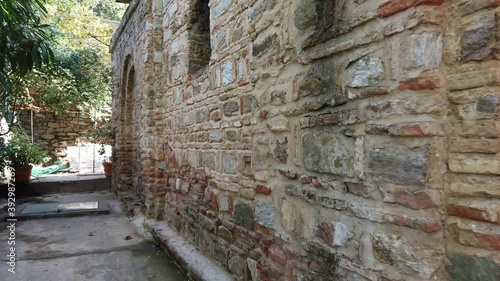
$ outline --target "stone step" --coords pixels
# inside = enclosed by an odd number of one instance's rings
[[[101,174],[81,175],[68,174],[66,175],[48,175],[40,177],[37,179],[33,179],[27,183],[14,183],[15,187],[15,193],[16,197],[39,196],[57,193],[71,193],[90,192],[107,190],[111,190],[111,179]],[[7,183],[0,184],[0,197],[7,197],[8,192]]]

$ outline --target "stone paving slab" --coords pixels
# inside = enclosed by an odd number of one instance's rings
[[[109,214],[110,211],[107,202],[103,201],[100,202],[96,201],[91,201],[87,202],[58,203],[33,203],[27,204],[18,207],[16,217],[18,220],[46,218],[63,217],[67,217],[84,216],[102,214]]]
[[[121,204],[112,192],[96,192],[95,193],[60,195],[49,196],[35,199],[41,203],[51,203],[89,201],[106,202],[109,208],[110,214],[96,216],[64,217],[19,221],[15,224],[16,274],[8,273],[7,255],[9,251],[7,222],[0,222],[0,280],[25,281],[85,280],[92,281],[147,281],[151,280],[180,281],[188,280],[186,275],[182,273],[164,253],[153,246],[135,232],[128,217],[123,213]]]

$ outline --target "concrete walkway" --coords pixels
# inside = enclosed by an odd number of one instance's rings
[[[8,222],[0,222],[0,280],[39,281],[53,281],[57,280],[86,281],[152,281],[156,280],[175,281],[187,280],[187,278],[162,251],[156,248],[135,233],[128,218],[122,211],[121,204],[114,194],[108,191],[101,191],[92,193],[45,196],[36,200],[40,202],[67,202],[90,201],[106,201],[110,209],[110,214],[64,218],[55,218],[20,221],[16,223],[15,239],[16,255],[15,274],[8,272],[7,256],[9,252],[8,238],[10,233],[7,228]]]

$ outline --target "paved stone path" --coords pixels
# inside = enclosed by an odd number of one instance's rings
[[[16,263],[15,274],[8,272],[7,255],[9,250],[8,239],[9,231],[5,222],[0,222],[0,279],[8,281],[53,281],[57,280],[88,281],[152,281],[156,280],[175,281],[183,281],[188,279],[162,251],[158,250],[144,239],[136,235],[128,219],[122,211],[120,204],[113,193],[107,191],[82,194],[77,194],[45,197],[39,201],[49,202],[107,201],[112,212],[107,215],[102,215],[62,218],[56,218],[21,221],[16,222]]]

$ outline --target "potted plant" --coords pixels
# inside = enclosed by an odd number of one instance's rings
[[[107,145],[111,144],[111,137],[112,135],[110,131],[104,128],[97,128],[93,130],[91,138],[91,142],[99,144],[101,146],[98,150],[98,154],[102,156],[106,153],[106,150],[105,145]],[[112,164],[110,158],[111,157],[104,156],[103,161],[104,173],[106,177],[112,177]]]
[[[15,181],[19,183],[25,182],[29,182],[31,178],[31,171],[33,167],[32,165],[36,165],[41,164],[46,156],[46,154],[38,144],[32,143],[30,137],[20,128],[14,127],[8,138],[0,138],[0,155],[4,161],[4,164],[13,167],[15,171]]]

